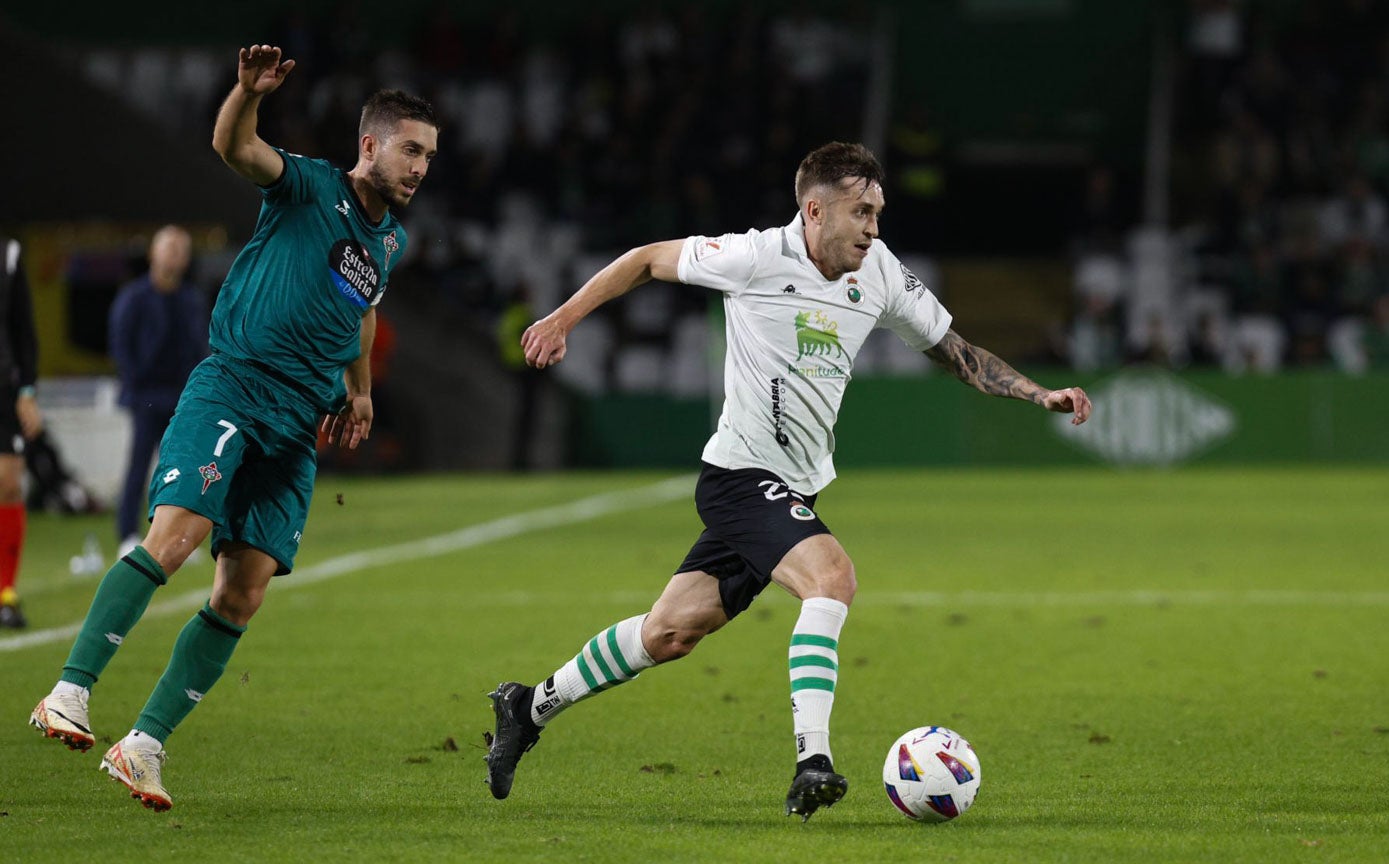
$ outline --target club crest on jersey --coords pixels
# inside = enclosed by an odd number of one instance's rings
[[[800,521],[810,521],[816,518],[815,514],[809,507],[802,503],[792,504],[789,512],[792,517]]]
[[[850,303],[857,305],[861,303],[863,299],[863,293],[859,286],[857,279],[851,276],[847,280],[846,297]]]
[[[222,476],[217,467],[215,461],[203,466],[198,467],[198,472],[203,480],[203,486],[200,494],[205,494],[211,484],[222,479]]]
[[[383,245],[385,249],[384,266],[389,268],[391,256],[399,250],[399,245],[396,237],[396,233],[393,231],[383,239]]]

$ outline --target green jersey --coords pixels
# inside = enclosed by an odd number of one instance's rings
[[[279,151],[284,158],[284,173],[275,183],[262,189],[263,201],[254,236],[236,258],[218,296],[211,320],[210,349],[263,368],[312,397],[323,412],[336,411],[344,394],[343,369],[360,355],[360,320],[383,297],[390,273],[406,247],[406,233],[389,210],[379,224],[370,223],[344,172],[325,161]]]

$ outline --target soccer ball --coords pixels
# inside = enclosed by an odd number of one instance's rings
[[[970,807],[978,793],[981,777],[979,761],[969,742],[949,728],[929,726],[911,730],[896,740],[887,754],[883,775],[887,795],[896,807],[910,819],[929,822],[951,821]]]

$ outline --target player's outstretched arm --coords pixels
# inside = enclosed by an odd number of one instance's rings
[[[282,60],[279,47],[264,45],[254,45],[239,51],[238,80],[219,111],[213,133],[213,148],[229,166],[239,174],[258,185],[267,186],[279,179],[284,167],[282,156],[257,135],[258,107],[262,98],[277,89],[295,65],[293,60]]]
[[[1075,414],[1071,422],[1077,426],[1089,418],[1092,406],[1088,397],[1081,388],[1076,387],[1059,390],[1048,390],[1020,373],[992,353],[969,343],[952,330],[948,330],[939,343],[924,352],[930,359],[950,372],[963,382],[987,394],[1025,400],[1055,412]]]
[[[580,321],[598,307],[653,279],[670,282],[678,281],[678,263],[684,240],[670,240],[650,244],[630,250],[601,270],[567,301],[548,316],[534,323],[524,332],[521,341],[527,363],[532,367],[541,368],[560,362],[566,353],[566,337]]]

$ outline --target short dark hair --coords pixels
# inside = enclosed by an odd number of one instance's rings
[[[875,183],[881,185],[884,180],[884,173],[881,165],[871,151],[861,143],[830,142],[812,151],[801,162],[795,177],[795,191],[797,203],[801,203],[809,190],[820,185],[833,186],[846,177],[865,180],[865,186]]]
[[[401,120],[413,120],[425,123],[439,129],[439,124],[432,105],[424,99],[410,95],[400,90],[379,90],[368,99],[363,107],[359,127],[359,137],[369,134],[382,137],[390,133]]]

